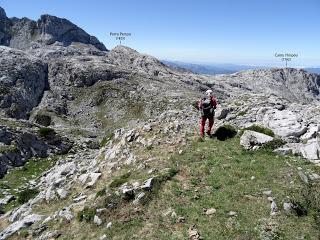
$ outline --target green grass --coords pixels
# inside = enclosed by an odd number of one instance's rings
[[[244,151],[239,144],[239,136],[223,141],[212,139],[206,139],[202,142],[196,141],[181,155],[174,155],[169,162],[176,167],[170,175],[171,180],[162,185],[154,198],[146,205],[139,209],[139,213],[136,217],[139,221],[131,225],[131,221],[120,224],[115,223],[115,228],[106,235],[112,239],[125,239],[129,236],[133,239],[188,239],[188,228],[195,223],[203,239],[319,239],[320,235],[319,227],[320,209],[318,192],[314,189],[319,189],[319,183],[315,183],[312,190],[307,191],[308,187],[300,179],[297,173],[297,166],[305,170],[310,169],[319,174],[319,169],[307,162],[290,156],[281,156],[274,153],[269,149],[263,149],[256,151]],[[299,217],[295,214],[285,214],[281,207],[285,201],[298,201],[308,209],[307,215]],[[280,211],[276,216],[270,216],[270,203],[262,192],[266,190],[271,190]],[[163,215],[169,208],[173,209],[178,216],[182,216],[186,219],[186,223],[179,223],[172,217]],[[204,214],[205,209],[215,207],[217,211],[212,217]],[[227,217],[228,211],[237,211],[237,217]],[[310,198],[310,192],[314,193]]]
[[[21,194],[21,191],[24,191],[26,183],[31,180],[35,180],[38,177],[45,171],[54,166],[55,163],[58,159],[58,157],[51,157],[53,158],[39,159],[34,159],[36,158],[31,159],[22,167],[13,169],[6,174],[4,178],[0,179],[0,188],[8,190],[9,193],[16,196],[16,200],[11,202],[3,208],[7,211],[21,204],[21,200],[19,201],[19,194]],[[22,200],[24,197],[20,195]]]
[[[128,173],[126,173],[116,178],[111,182],[109,186],[112,188],[120,187],[120,186],[128,181],[131,174],[129,171]]]
[[[3,145],[5,146],[0,146],[0,153],[5,154],[11,152],[18,152],[19,150],[16,145]]]
[[[250,130],[261,133],[268,135],[272,137],[273,137],[275,136],[274,132],[270,129],[257,125],[253,125],[244,129],[245,130]]]
[[[19,204],[22,204],[27,202],[32,198],[36,196],[39,192],[37,189],[26,189],[22,191],[17,194],[17,200]]]
[[[83,210],[79,212],[78,211],[77,218],[81,223],[81,221],[85,221],[89,223],[89,222],[93,222],[94,217],[96,212],[96,209],[86,206],[85,206]]]

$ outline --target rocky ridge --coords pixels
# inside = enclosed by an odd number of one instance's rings
[[[7,18],[4,9],[0,8],[0,16],[2,24],[0,26],[0,44],[18,49],[25,50],[32,48],[38,48],[42,46],[50,45],[59,42],[64,46],[68,46],[73,42],[78,42],[95,46],[99,50],[105,51],[107,50],[103,44],[97,40],[97,38],[88,34],[80,28],[66,19],[56,17],[49,15],[42,15],[39,20],[35,21],[25,18],[20,19],[16,18]]]

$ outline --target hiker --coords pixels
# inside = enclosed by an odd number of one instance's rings
[[[213,91],[211,90],[207,90],[205,96],[201,99],[200,99],[198,103],[198,107],[201,113],[200,128],[200,136],[203,137],[204,137],[205,125],[207,118],[209,122],[207,131],[206,132],[210,137],[211,135],[211,133],[212,127],[214,123],[214,110],[216,109],[217,105],[217,101],[213,95]]]

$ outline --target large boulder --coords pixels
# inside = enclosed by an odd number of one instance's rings
[[[245,130],[243,134],[240,139],[240,143],[244,148],[249,150],[250,149],[256,148],[262,146],[267,143],[272,141],[274,138],[265,134],[249,130]]]
[[[306,125],[298,114],[293,112],[289,110],[282,110],[282,111],[275,109],[266,109],[262,112],[263,108],[260,112],[259,110],[257,115],[262,114],[262,123],[265,127],[269,128],[274,131],[275,134],[282,137],[299,137],[305,133],[306,133],[307,129]],[[257,116],[257,118],[261,117],[261,116]]]
[[[36,214],[32,214],[25,217],[21,220],[19,220],[15,222],[8,226],[5,230],[0,233],[0,239],[6,239],[18,231],[23,228],[28,227],[36,222],[40,221],[42,217],[41,215]]]
[[[40,103],[44,91],[48,88],[47,73],[47,65],[37,58],[31,56],[21,51],[2,46],[0,46],[0,115],[3,115],[19,119],[27,119],[30,111]]]
[[[307,143],[302,145],[299,150],[302,156],[303,157],[310,160],[316,160],[320,159],[320,139],[316,138],[312,139],[310,139]]]

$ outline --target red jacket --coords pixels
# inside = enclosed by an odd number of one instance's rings
[[[213,96],[209,97],[211,98],[211,106],[214,108],[218,107],[217,106],[217,101],[215,97]],[[202,100],[201,98],[198,102],[198,106],[200,110],[202,107],[203,98]]]

